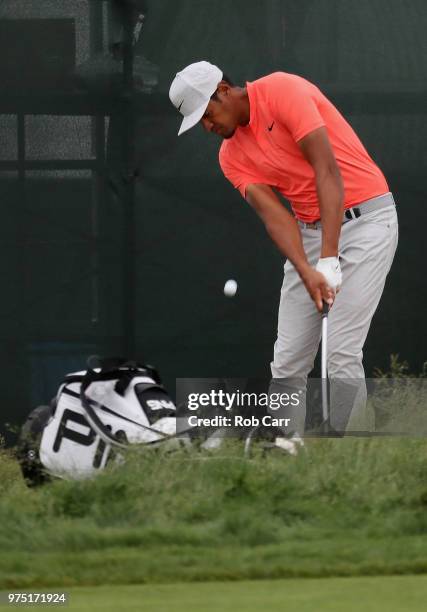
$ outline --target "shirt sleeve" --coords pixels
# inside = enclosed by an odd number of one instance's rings
[[[285,126],[290,132],[296,143],[309,133],[321,127],[326,125],[318,107],[318,102],[316,98],[317,89],[315,86],[299,76],[285,73],[276,73],[270,84],[269,96],[272,109],[277,120]]]
[[[240,191],[242,197],[246,199],[246,190],[249,184],[266,184],[266,181],[256,174],[255,169],[248,170],[248,164],[244,164],[243,160],[240,160],[238,155],[234,155],[232,160],[227,151],[221,148],[219,154],[219,164],[224,175],[234,187]]]

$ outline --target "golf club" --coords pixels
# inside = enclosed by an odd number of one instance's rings
[[[322,315],[322,325],[321,348],[321,373],[322,395],[322,429],[323,433],[328,433],[329,429],[329,416],[328,393],[328,383],[327,362],[328,348],[327,343],[328,323],[329,305],[325,302],[323,302]]]

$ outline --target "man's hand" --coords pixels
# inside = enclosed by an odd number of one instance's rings
[[[319,312],[322,312],[323,302],[325,301],[330,306],[333,304],[335,293],[328,284],[324,275],[309,265],[304,271],[301,276],[305,286],[311,298],[314,302]]]
[[[327,282],[329,287],[336,293],[339,291],[342,283],[342,276],[339,258],[337,257],[327,257],[323,258],[320,258],[316,266],[316,270],[322,274],[325,278]]]

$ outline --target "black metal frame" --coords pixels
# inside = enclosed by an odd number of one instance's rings
[[[133,39],[134,25],[130,9],[124,24],[123,65],[123,92],[118,100],[107,100],[103,97],[98,99],[81,92],[62,93],[58,92],[45,92],[27,97],[20,95],[0,94],[0,114],[11,114],[17,117],[17,131],[18,151],[17,160],[0,160],[0,171],[17,171],[20,187],[23,196],[27,171],[36,170],[92,170],[92,227],[91,266],[93,274],[92,296],[93,304],[92,324],[97,324],[99,320],[98,303],[99,247],[98,243],[99,231],[99,210],[105,194],[106,159],[105,144],[106,137],[105,118],[114,113],[122,113],[126,120],[124,143],[126,174],[123,178],[126,186],[123,201],[124,207],[123,264],[123,309],[122,350],[129,358],[135,355],[135,177],[135,145],[134,122],[136,98],[134,90],[133,69],[134,58]],[[39,114],[66,116],[92,116],[92,142],[94,159],[40,160],[27,160],[26,155],[26,116]],[[104,10],[109,11],[108,16],[111,21],[111,6],[107,0],[100,2],[89,2],[90,18],[90,53],[91,57],[103,52],[107,45],[104,39]],[[139,105],[143,104],[143,100],[139,100]]]

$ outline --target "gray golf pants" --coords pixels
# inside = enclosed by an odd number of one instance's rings
[[[363,358],[363,346],[367,336],[372,318],[379,303],[397,246],[398,236],[398,222],[392,194],[388,193],[374,199],[382,203],[388,200],[389,206],[363,214],[363,204],[361,204],[362,215],[343,224],[341,231],[339,246],[343,283],[329,314],[328,333],[328,374],[330,379],[364,380]],[[294,267],[289,260],[285,264],[278,319],[278,333],[274,348],[274,358],[271,364],[272,378],[272,389],[276,380],[294,380],[293,388],[305,387],[308,374],[312,369],[321,338],[321,318],[304,285]],[[304,248],[311,265],[315,266],[320,256],[321,242],[321,229],[301,228]],[[344,427],[349,415],[339,415],[339,409],[331,405],[331,424],[339,429]],[[299,420],[306,416],[299,411]]]

